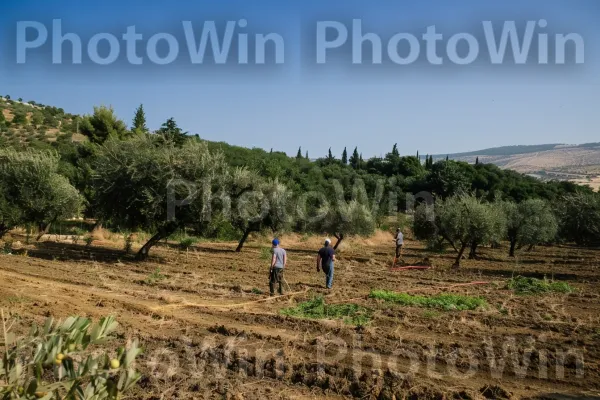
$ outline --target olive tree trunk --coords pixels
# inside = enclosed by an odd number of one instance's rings
[[[0,239],[2,239],[2,238],[10,229],[9,227],[2,223],[0,223]]]
[[[342,234],[336,234],[333,236],[337,239],[336,243],[333,248],[335,250],[337,250],[338,247],[341,243],[344,238],[344,235]]]
[[[43,236],[49,232],[52,222],[46,224],[44,223],[40,223],[39,225],[39,229],[38,234],[36,238],[36,241],[39,241]]]
[[[456,269],[460,267],[460,262],[463,256],[463,254],[468,244],[467,243],[463,243],[460,248],[456,259],[454,265],[453,263],[453,268],[457,268]]]
[[[511,241],[510,239],[510,245],[509,256],[511,257],[515,257],[515,250],[517,242],[516,239],[512,239]]]
[[[478,246],[478,242],[475,241],[471,243],[469,257],[467,258],[471,259],[475,259],[476,257],[476,251]]]
[[[242,238],[240,240],[236,249],[236,252],[241,252],[242,249],[251,231],[250,229],[246,229],[243,234]]]
[[[177,227],[174,223],[162,228],[143,245],[136,255],[135,259],[140,261],[148,259],[149,252],[151,248],[164,238],[166,238],[175,232]]]

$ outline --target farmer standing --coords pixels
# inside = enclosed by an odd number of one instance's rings
[[[331,290],[333,280],[334,270],[335,252],[331,245],[331,239],[326,239],[323,247],[318,251],[317,262],[317,273],[321,268],[326,276],[326,288]]]
[[[394,240],[396,244],[396,259],[402,256],[403,240],[403,234],[400,228],[397,228],[395,238]]]
[[[287,263],[287,255],[285,250],[279,246],[279,241],[276,237],[272,242],[273,249],[273,253],[270,268],[269,279],[270,295],[273,296],[275,284],[279,284],[278,290],[279,294],[283,296],[283,289],[282,285],[283,277],[283,272],[284,268]]]

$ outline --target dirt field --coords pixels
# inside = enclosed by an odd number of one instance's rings
[[[118,243],[97,240],[89,249],[83,244],[58,243],[52,240],[28,246],[15,245],[14,255],[0,255],[0,307],[10,311],[22,328],[49,315],[60,317],[76,314],[98,318],[112,313],[122,325],[117,343],[140,337],[146,351],[138,364],[145,377],[129,399],[289,399],[346,398],[374,399],[529,398],[600,398],[600,389],[600,309],[598,252],[570,247],[540,247],[510,260],[505,249],[481,249],[480,260],[464,260],[460,272],[449,270],[454,254],[427,254],[420,243],[408,240],[403,261],[411,265],[429,257],[435,268],[427,270],[390,271],[393,248],[391,235],[382,234],[368,241],[346,241],[338,256],[332,292],[325,292],[323,273],[316,273],[314,256],[321,239],[282,238],[282,246],[288,250],[289,264],[285,276],[293,295],[268,298],[268,266],[260,252],[269,242],[251,242],[242,253],[234,253],[235,244],[201,243],[187,253],[167,246],[153,249],[153,259],[142,264],[125,255]],[[386,304],[368,297],[371,288],[427,295],[446,292],[485,297],[490,308],[474,311],[443,311]],[[356,303],[375,311],[370,324],[358,328],[337,320],[310,320],[281,316],[278,311],[323,293],[328,303]],[[513,273],[542,278],[544,274],[569,283],[577,292],[569,294],[516,295],[504,286]],[[475,281],[487,284],[456,286]]]

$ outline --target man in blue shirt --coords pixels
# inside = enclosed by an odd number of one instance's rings
[[[283,289],[282,285],[283,277],[283,272],[284,268],[287,263],[287,255],[285,250],[279,246],[279,240],[275,238],[272,242],[273,247],[272,250],[273,255],[272,256],[270,269],[269,278],[270,295],[273,296],[275,284],[278,284],[278,291],[280,295],[283,295]]]
[[[334,270],[335,252],[331,245],[331,240],[326,238],[325,242],[324,247],[318,251],[317,262],[317,273],[321,268],[326,275],[326,285],[327,289],[331,289],[333,280]]]

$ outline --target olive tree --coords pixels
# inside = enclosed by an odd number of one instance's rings
[[[337,249],[345,237],[353,235],[369,235],[374,232],[376,225],[375,219],[371,211],[367,205],[356,200],[352,200],[348,202],[339,202],[333,206],[322,205],[320,213],[324,216],[317,221],[317,230],[323,232],[333,235],[337,239],[333,249]]]
[[[453,267],[458,267],[466,249],[470,247],[470,256],[475,258],[477,246],[499,240],[504,234],[506,227],[505,219],[500,207],[493,203],[485,203],[473,196],[463,194],[453,196],[443,201],[437,201],[433,208],[424,204],[416,208],[414,220],[414,234],[419,239],[430,239],[439,237],[448,242],[458,254]]]
[[[206,144],[198,141],[189,141],[179,148],[169,145],[159,145],[156,139],[149,135],[140,135],[124,141],[111,138],[100,147],[93,164],[95,192],[94,204],[102,219],[129,230],[140,229],[151,231],[153,235],[138,252],[136,258],[141,260],[147,258],[150,249],[162,239],[167,237],[186,224],[192,224],[203,219],[208,198],[213,187],[222,180],[226,168],[222,152],[210,152]]]
[[[22,152],[7,148],[0,151],[0,235],[18,224],[34,224],[38,226],[40,234],[38,239],[48,230],[51,224],[58,220],[78,216],[83,200],[79,193],[69,182],[67,178],[57,173],[59,166],[59,156],[53,152],[44,152],[33,150]]]
[[[562,197],[556,204],[556,212],[559,222],[560,238],[564,240],[574,242],[578,245],[585,246],[596,246],[600,244],[600,195],[596,194],[576,193]]]
[[[540,243],[552,241],[556,236],[558,229],[558,225],[556,217],[547,202],[539,199],[529,199],[518,204],[511,202],[503,202],[502,207],[506,216],[507,226],[506,232],[510,245],[509,256],[514,257],[516,248],[520,248],[525,245],[532,247]]]
[[[252,232],[260,232],[268,228],[273,232],[286,230],[291,226],[293,218],[291,210],[292,205],[291,192],[287,187],[276,179],[264,180],[253,171],[243,168],[236,168],[231,171],[226,182],[228,207],[225,213],[234,227],[243,233],[236,249],[237,253],[241,251],[247,239]]]

